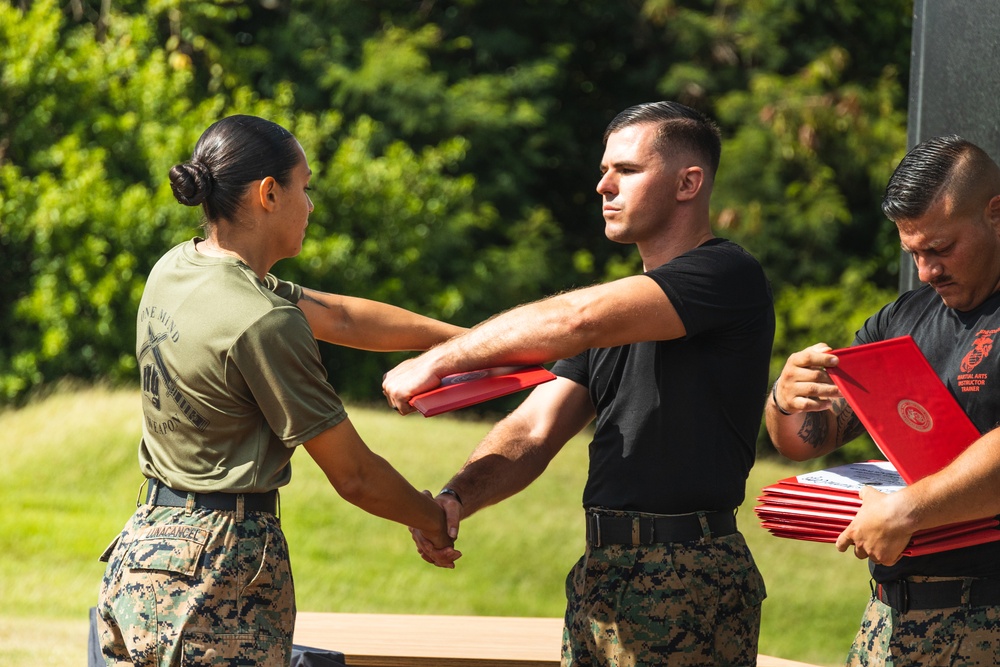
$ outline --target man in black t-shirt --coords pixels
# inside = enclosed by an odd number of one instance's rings
[[[409,398],[438,385],[444,375],[483,368],[554,361],[557,380],[538,386],[514,412],[494,427],[438,497],[457,536],[458,520],[521,490],[537,477],[565,443],[597,417],[583,502],[587,517],[587,550],[568,576],[563,658],[564,665],[754,665],[764,584],[736,524],[734,511],[744,499],[746,478],[754,459],[774,330],[774,314],[770,286],[758,262],[739,246],[711,235],[708,205],[721,150],[718,129],[700,113],[676,103],[662,102],[631,107],[615,118],[607,129],[598,192],[602,196],[607,238],[637,246],[645,273],[559,295],[505,312],[389,372],[383,386],[391,406],[409,413]],[[431,547],[416,530],[414,537],[426,560],[451,568],[458,552]]]
[[[863,507],[837,543],[842,552],[852,545],[858,558],[869,558],[875,590],[848,658],[847,665],[995,665],[1000,658],[1000,542],[917,557],[899,557],[915,530],[1000,514],[1000,397],[1000,355],[994,353],[993,342],[1000,330],[1000,169],[983,150],[958,136],[934,138],[915,147],[902,161],[888,183],[882,211],[897,224],[903,249],[912,255],[923,287],[904,294],[867,320],[855,336],[855,345],[911,334],[937,373],[984,436],[945,469],[889,496],[868,487],[862,491]],[[790,458],[802,460],[825,454],[864,432],[859,421],[824,371],[838,362],[824,343],[791,355],[773,388],[766,412],[767,428],[777,449]]]

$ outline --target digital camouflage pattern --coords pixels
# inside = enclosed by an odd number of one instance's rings
[[[1000,606],[987,606],[923,610],[911,610],[905,613],[899,613],[880,601],[872,599],[865,610],[860,627],[846,660],[847,667],[994,667],[1000,663]]]
[[[589,548],[566,577],[567,607],[563,641],[563,665],[575,667],[712,666],[756,666],[761,604],[766,595],[764,582],[741,533],[694,543],[662,544],[635,547],[616,545]]]
[[[102,651],[108,666],[132,665],[148,667],[185,666],[277,666],[290,664],[295,614],[294,592],[286,542],[277,517],[268,513],[246,513],[141,505],[105,557],[108,562],[97,608]]]

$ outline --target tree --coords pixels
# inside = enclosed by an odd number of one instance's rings
[[[622,0],[531,0],[521,3],[372,0],[225,2],[174,0],[85,3],[0,2],[0,400],[17,400],[32,388],[66,375],[133,379],[134,314],[146,273],[165,248],[197,233],[198,215],[173,201],[164,178],[170,166],[187,158],[198,136],[213,120],[231,113],[258,113],[289,127],[303,143],[313,165],[316,208],[301,256],[275,267],[282,276],[322,289],[381,299],[467,325],[522,301],[635,271],[640,263],[632,250],[606,242],[596,192],[602,130],[615,113],[634,103],[668,97],[695,106],[719,121],[725,147],[712,213],[718,233],[740,242],[762,259],[776,289],[779,325],[775,364],[803,340],[828,338],[833,323],[851,322],[894,290],[897,247],[893,228],[877,211],[882,188],[904,148],[911,0]],[[338,391],[369,397],[392,359],[324,347],[324,355]]]

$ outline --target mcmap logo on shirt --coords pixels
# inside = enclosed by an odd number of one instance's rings
[[[160,391],[161,386],[187,420],[200,431],[205,431],[210,421],[200,414],[179,390],[176,381],[167,368],[159,347],[167,341],[176,342],[181,338],[172,319],[167,313],[153,306],[146,309],[140,316],[140,322],[147,321],[147,339],[138,352],[138,360],[142,369],[142,390],[144,396],[156,410],[162,410]],[[175,414],[171,414],[166,421],[156,422],[147,417],[147,425],[152,431],[160,433],[174,430],[180,418]],[[163,323],[165,331],[158,333],[154,330],[154,322]],[[148,356],[152,356],[152,361],[144,361]]]
[[[978,332],[972,346],[972,350],[965,355],[960,366],[960,373],[957,378],[959,389],[963,392],[978,392],[988,378],[988,373],[975,373],[971,372],[988,357],[992,350],[994,339],[994,334],[999,333],[1000,329],[992,330],[982,330]]]

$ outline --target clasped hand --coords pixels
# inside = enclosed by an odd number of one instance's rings
[[[444,512],[447,535],[449,544],[440,548],[421,530],[410,527],[411,536],[421,557],[427,562],[443,568],[454,569],[456,561],[462,556],[461,552],[456,550],[453,545],[458,536],[458,528],[462,512],[462,505],[450,495],[441,495],[434,499]],[[430,497],[430,491],[423,492]]]

